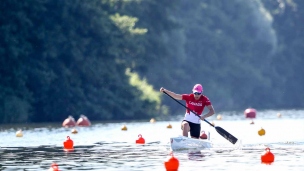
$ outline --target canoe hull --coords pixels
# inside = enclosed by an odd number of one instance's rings
[[[210,140],[196,139],[186,137],[182,136],[178,136],[180,137],[176,137],[170,138],[170,142],[171,148],[173,151],[181,150],[192,149],[205,149],[212,148],[212,144]]]

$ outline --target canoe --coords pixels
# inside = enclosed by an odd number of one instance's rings
[[[210,140],[206,139],[196,139],[190,138],[183,136],[177,136],[179,137],[174,137],[170,138],[170,143],[172,152],[173,151],[181,150],[194,149],[198,149],[202,150],[205,149],[212,148],[212,142]]]

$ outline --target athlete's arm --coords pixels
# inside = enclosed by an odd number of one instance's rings
[[[209,109],[209,112],[205,115],[201,116],[202,121],[203,120],[208,117],[212,116],[215,112],[215,111],[212,105],[207,105],[209,106],[205,106]]]
[[[175,99],[178,100],[182,100],[182,95],[178,94],[177,94],[166,89],[162,87],[160,88],[160,92],[165,92],[171,96]]]

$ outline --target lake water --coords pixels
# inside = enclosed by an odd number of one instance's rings
[[[170,157],[169,138],[181,135],[180,124],[183,113],[180,117],[169,121],[141,122],[97,123],[93,123],[91,127],[84,128],[76,127],[78,134],[71,134],[71,128],[62,128],[61,123],[26,125],[0,125],[0,170],[13,171],[48,170],[53,162],[58,163],[60,171],[69,170],[93,170],[134,171],[148,171],[152,170],[157,171],[165,170],[164,163]],[[224,129],[239,139],[237,145],[233,145],[217,133],[214,128],[203,122],[202,129],[210,132],[213,144],[213,148],[199,151],[185,151],[173,152],[173,154],[179,161],[179,171],[216,170],[248,170],[252,171],[265,170],[271,170],[275,171],[280,170],[293,170],[297,171],[304,170],[304,110],[270,111],[258,111],[257,118],[253,120],[255,124],[250,124],[251,120],[245,119],[243,113],[233,112],[229,112],[221,113],[223,120],[217,120],[215,115],[207,119],[207,120]],[[265,151],[265,147],[270,147],[271,151],[275,156],[275,161],[269,165],[261,163],[260,157]],[[63,143],[69,135],[74,142],[74,151],[70,152],[63,151]],[[138,139],[138,134],[142,135],[146,142],[143,146],[134,142]],[[16,138],[15,134],[18,129],[23,129],[23,137]],[[266,131],[265,136],[259,136],[258,133],[261,127]],[[127,125],[128,131],[122,131],[121,127]],[[167,128],[168,123],[172,125],[172,129]],[[281,113],[281,118],[277,117],[277,113]]]

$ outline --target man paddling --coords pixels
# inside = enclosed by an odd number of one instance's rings
[[[202,94],[203,90],[203,88],[201,84],[195,84],[192,90],[193,94],[184,94],[180,95],[170,91],[162,87],[160,89],[161,92],[164,92],[171,96],[175,99],[178,100],[185,100],[187,109],[183,120],[181,124],[181,128],[184,136],[188,137],[188,133],[190,130],[190,137],[198,139],[200,135],[201,126],[200,122],[206,118],[213,115],[215,112],[213,107],[208,97]],[[207,114],[203,115],[202,114],[203,111],[205,106],[210,110]],[[195,112],[196,114],[192,113]]]

